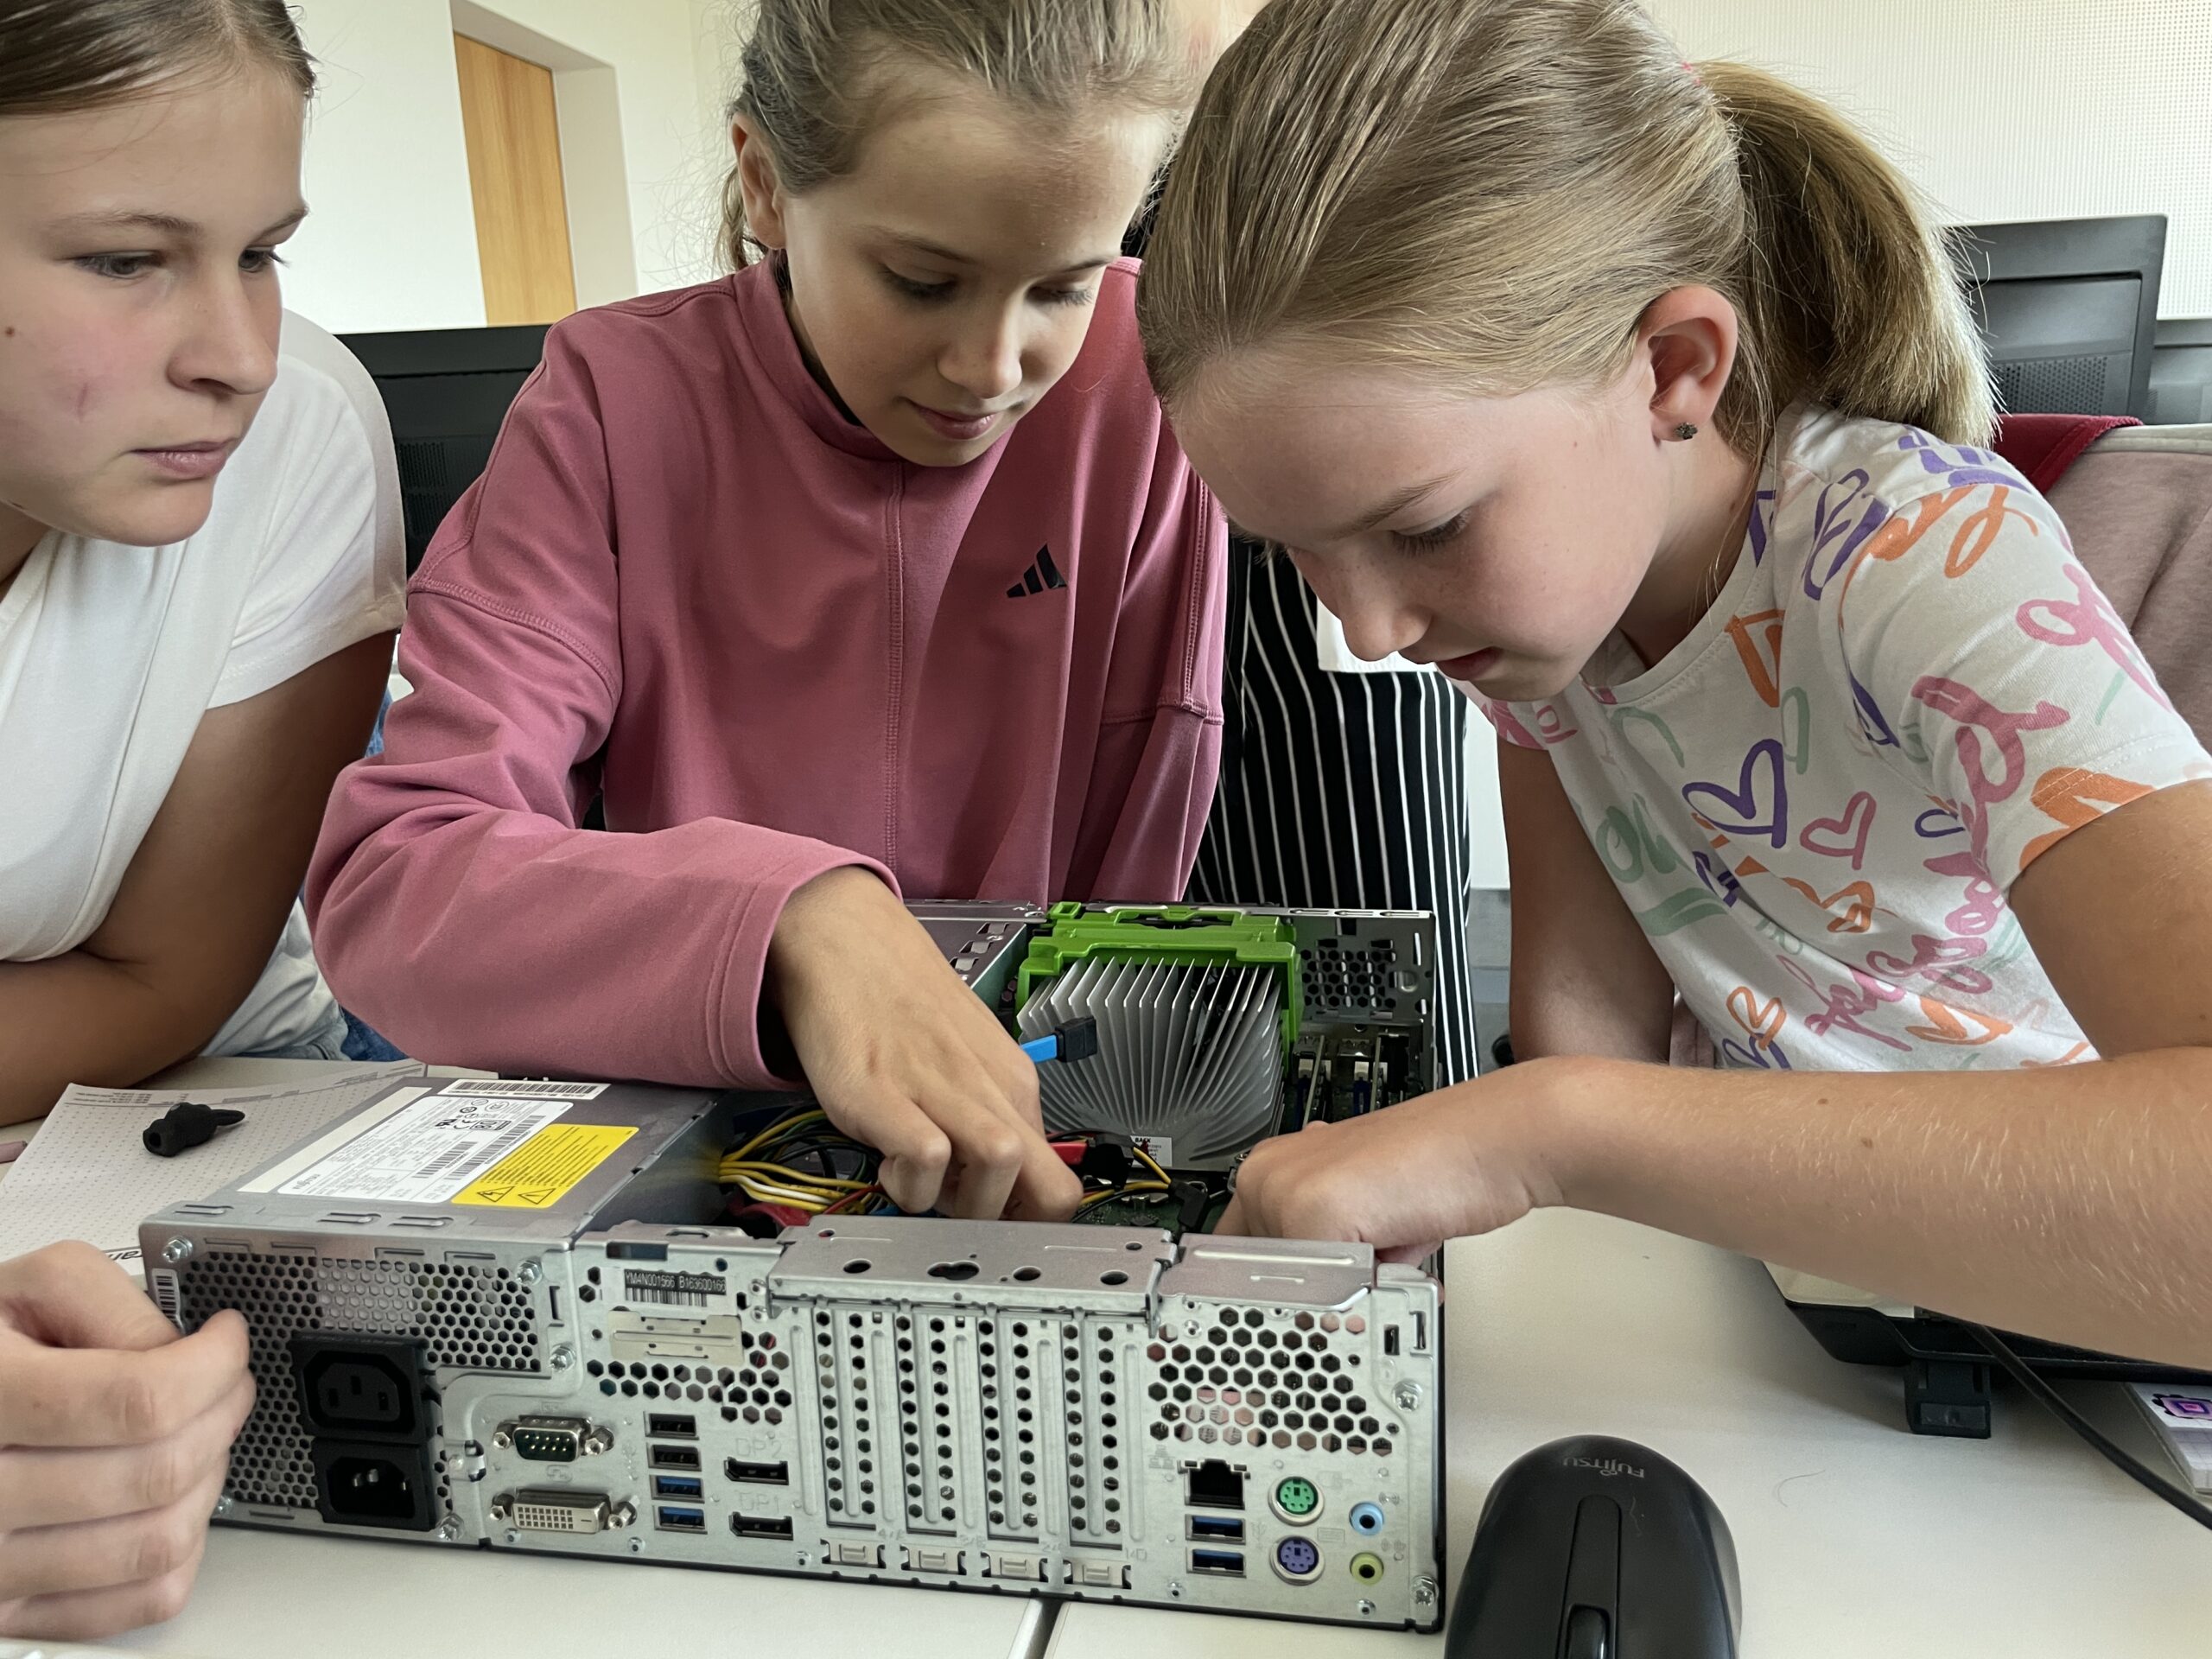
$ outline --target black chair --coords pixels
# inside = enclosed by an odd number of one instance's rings
[[[532,325],[468,329],[350,334],[340,338],[375,379],[391,422],[397,455],[406,530],[407,566],[411,575],[446,514],[483,471],[512,399],[540,362],[547,327]]]

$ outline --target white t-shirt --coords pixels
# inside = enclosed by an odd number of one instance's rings
[[[147,549],[53,532],[41,541],[0,602],[0,960],[33,962],[77,948],[99,927],[207,709],[251,699],[351,644],[399,626],[404,612],[404,548],[398,480],[388,423],[372,379],[340,345],[289,313],[283,322],[279,372],[252,427],[216,483],[209,519],[183,543]],[[336,1008],[312,957],[304,917],[296,903],[268,969],[206,1052],[234,1055],[295,1046],[328,1027]]]
[[[1816,410],[1792,418],[1763,478],[1747,540],[1719,599],[1683,642],[1649,670],[1617,634],[1558,697],[1488,708],[1505,741],[1548,751],[1584,829],[1674,981],[1727,1064],[1802,1070],[1967,1069],[2093,1059],[2006,900],[2018,874],[2072,830],[2144,794],[2212,773],[2212,760],[2169,702],[2122,624],[2078,562],[2057,515],[2012,467],[1989,452],[1947,445],[1922,431]]]

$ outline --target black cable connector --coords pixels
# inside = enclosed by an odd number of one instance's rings
[[[1055,1033],[1060,1040],[1059,1059],[1064,1063],[1077,1062],[1096,1056],[1100,1051],[1096,1018],[1084,1016],[1058,1027]]]
[[[1020,1042],[1021,1050],[1039,1064],[1053,1061],[1072,1063],[1095,1057],[1100,1052],[1096,1019],[1086,1016],[1063,1024],[1046,1035]]]
[[[146,1149],[158,1157],[171,1157],[209,1141],[220,1130],[245,1122],[245,1114],[236,1110],[213,1108],[196,1103],[187,1102],[177,1104],[146,1128],[142,1138]]]

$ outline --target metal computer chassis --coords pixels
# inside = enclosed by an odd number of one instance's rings
[[[620,1135],[620,1152],[576,1175],[575,1154],[527,1207],[378,1198],[284,1192],[394,1118],[566,1084],[404,1084],[238,1187],[153,1217],[143,1230],[151,1294],[184,1331],[232,1306],[248,1319],[259,1400],[235,1451],[219,1518],[233,1523],[391,1539],[1432,1630],[1441,1614],[1441,1302],[1435,1281],[1357,1246],[1192,1237],[1105,1227],[840,1217],[766,1241],[699,1222],[721,1205],[711,1174],[741,1101],[696,1092],[601,1084],[544,1107],[580,1145]]]

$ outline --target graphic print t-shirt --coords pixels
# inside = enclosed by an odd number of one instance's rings
[[[1924,432],[1810,410],[1787,421],[1761,484],[1745,545],[1719,598],[1687,639],[1649,671],[1618,635],[1586,665],[1581,682],[1550,701],[1488,705],[1503,739],[1548,751],[1592,844],[1726,1064],[1802,1070],[1947,1069],[2063,1063],[2095,1057],[2052,988],[2006,900],[2018,874],[2073,830],[2143,795],[2212,772],[2212,760],[2175,712],[2118,617],[2079,563],[2059,518],[2014,470],[1988,451],[1946,445]]]

